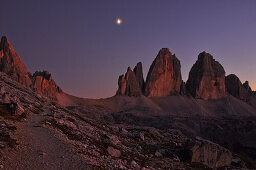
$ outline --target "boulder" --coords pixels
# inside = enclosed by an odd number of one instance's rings
[[[250,95],[249,91],[244,87],[240,80],[236,75],[232,74],[231,74],[225,77],[227,78],[225,80],[226,84],[226,88],[228,93],[237,98],[244,101],[247,101]]]
[[[55,98],[57,94],[62,92],[61,88],[56,84],[51,75],[48,71],[38,71],[34,73],[32,77],[32,89],[37,93],[40,95],[46,96],[51,98]]]
[[[8,40],[7,37],[3,36],[1,39],[0,46],[0,71],[5,73],[18,82],[27,87],[30,87],[31,83],[31,78],[30,80],[29,74],[25,65],[18,54],[15,51],[13,47]]]
[[[221,64],[218,62],[214,60],[213,56],[208,53],[204,52],[203,52],[199,54],[198,59],[191,69],[189,73],[189,77],[187,82],[186,85],[186,89],[190,92],[192,96],[196,98],[208,100],[209,99],[218,99],[223,97],[226,95],[225,80],[225,71]]]
[[[167,96],[177,94],[179,94],[182,81],[181,72],[181,67],[180,62],[176,56],[171,54],[171,53],[168,48],[164,48],[159,51],[159,52],[157,56],[153,62],[150,68],[146,79],[145,92],[145,96],[152,97],[156,97]]]
[[[119,95],[132,96],[137,97],[142,95],[142,92],[139,83],[135,74],[134,71],[133,72],[129,66],[127,70],[127,71],[124,77],[124,75],[119,76],[118,83],[118,89],[116,94]]]
[[[211,168],[215,169],[221,167],[228,166],[231,164],[232,160],[232,154],[229,150],[224,148],[217,144],[207,140],[202,139],[198,137],[196,138],[196,142],[195,144],[191,150],[192,151],[192,155],[191,162],[201,163]]]
[[[107,151],[110,156],[115,157],[120,157],[121,156],[121,152],[119,150],[114,148],[110,146],[108,146]]]

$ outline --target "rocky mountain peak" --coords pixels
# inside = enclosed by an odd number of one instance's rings
[[[0,71],[5,73],[11,77],[13,79],[26,86],[26,87],[30,87],[31,83],[27,69],[25,65],[18,54],[17,54],[12,46],[6,37],[2,37],[1,39],[0,48],[1,59],[0,60]]]
[[[225,71],[221,64],[219,62],[215,61],[212,55],[208,53],[204,52],[203,52],[199,54],[198,59],[191,69],[189,75],[188,81],[187,82],[186,87],[189,91],[195,98],[208,99],[217,99],[222,97],[225,96],[226,89],[225,86]]]
[[[244,88],[250,93],[252,93],[252,90],[250,86],[248,81],[245,81],[245,83],[243,83]]]
[[[234,74],[231,74],[225,77],[226,81],[225,79],[226,83],[226,88],[228,93],[237,98],[244,101],[247,101],[250,95],[249,89],[246,88],[250,88],[249,85],[249,83],[246,83],[243,85],[238,77]]]
[[[119,76],[118,83],[118,89],[116,94],[118,95],[133,96],[135,97],[140,96],[142,95],[142,91],[139,84],[138,80],[134,71],[133,72],[129,66],[126,73],[124,77],[124,75]]]
[[[26,67],[19,55],[16,53],[13,47],[7,38],[7,37],[3,36],[1,39],[0,46],[0,71],[5,73],[9,76],[14,80],[27,87],[32,89],[39,94],[49,97],[54,98],[56,97],[56,94],[62,92],[62,91],[56,84],[52,78],[51,74],[47,71],[37,72],[35,72],[32,77],[28,72]]]
[[[32,89],[37,93],[41,95],[47,96],[48,97],[55,98],[57,94],[62,92],[61,88],[58,86],[52,78],[51,74],[47,71],[43,70],[45,71],[37,71],[33,74],[32,79]]]
[[[3,50],[1,49],[5,50],[9,49],[13,49],[12,45],[11,45],[6,36],[3,36],[1,39],[0,46],[0,50]]]
[[[181,75],[181,67],[180,62],[176,57],[175,55],[172,55],[168,48],[162,48],[153,62],[148,73],[146,81],[145,90],[145,95],[149,97],[154,97],[167,96],[180,93],[180,88],[182,80]]]
[[[144,89],[144,86],[145,82],[144,81],[143,74],[142,63],[141,62],[137,63],[138,64],[134,67],[133,72],[134,72],[140,87],[140,88],[143,93]]]

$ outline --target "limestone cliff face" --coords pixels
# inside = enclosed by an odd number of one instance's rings
[[[218,99],[223,97],[226,95],[225,78],[225,71],[221,64],[213,59],[213,56],[208,53],[204,52],[203,52],[199,54],[198,59],[190,71],[188,80],[186,86],[187,90],[191,93],[191,95],[197,98],[208,100],[209,99]]]
[[[181,67],[180,62],[174,54],[173,56],[169,50],[170,49],[164,48],[159,51],[159,52],[157,56],[153,62],[148,73],[146,81],[145,90],[145,96],[152,97],[156,97],[167,96],[180,93],[180,89],[182,82],[181,71]]]
[[[57,94],[57,93],[61,93],[63,91],[57,85],[53,79],[51,75],[48,71],[43,71],[41,72],[35,72],[32,77],[32,89],[37,93],[41,95],[46,96],[51,98],[55,98]]]
[[[17,81],[23,85],[27,87],[30,87],[31,83],[31,80],[27,71],[27,69],[25,65],[18,54],[15,51],[13,47],[8,40],[7,37],[3,37],[1,38],[0,47],[0,71],[5,73],[11,77],[13,79]]]

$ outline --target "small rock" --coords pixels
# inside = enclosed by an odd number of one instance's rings
[[[123,165],[119,165],[119,169],[128,169]]]
[[[4,86],[0,87],[0,94],[4,94],[6,92],[4,87],[2,87]]]
[[[10,97],[8,93],[4,93],[2,96],[2,102],[8,104],[6,103],[10,103]]]
[[[0,142],[0,148],[5,148],[5,143],[4,142]]]
[[[135,168],[140,168],[140,167],[137,163],[137,162],[133,160],[131,163],[131,166]]]
[[[3,169],[4,167],[4,165],[0,165],[0,168]]]
[[[110,142],[115,145],[120,144],[120,142],[117,136],[112,135],[111,137],[110,135]]]
[[[67,120],[65,121],[64,122],[64,126],[65,124],[68,128],[69,127],[73,129],[76,129],[77,127],[73,122]]]
[[[111,155],[113,157],[120,157],[121,156],[121,152],[118,150],[110,146],[107,148],[107,150],[110,156]]]
[[[64,122],[63,118],[62,120],[61,118],[59,121],[58,119],[58,124],[63,124]]]
[[[157,151],[156,153],[155,151],[155,156],[160,157],[162,157],[162,154],[161,153]]]
[[[119,128],[115,126],[113,126],[109,128],[114,132],[118,132],[119,130]]]
[[[121,128],[120,131],[122,133],[127,134],[128,132],[125,128]]]
[[[45,124],[50,125],[51,125],[51,123],[47,121],[46,120]]]
[[[142,141],[144,141],[145,137],[144,138],[144,133],[139,133],[139,136]]]
[[[45,156],[47,155],[48,154],[42,151],[39,151],[39,155],[44,156]]]

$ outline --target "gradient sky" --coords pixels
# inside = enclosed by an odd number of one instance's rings
[[[235,73],[243,82],[248,79],[252,87],[256,90],[256,0],[250,0],[74,0],[2,0],[0,11],[0,36],[6,35],[26,65],[30,72],[44,69],[50,71],[58,85],[66,92],[77,96],[93,98],[106,97],[114,95],[117,89],[117,80],[119,75],[125,73],[128,66],[134,67],[140,60],[143,64],[143,69],[145,77],[152,62],[161,48],[166,47],[180,59],[183,79],[187,80],[189,71],[196,60],[199,53],[203,51],[211,53],[224,67],[227,74]],[[116,25],[115,20],[119,17],[124,20],[121,25]]]

